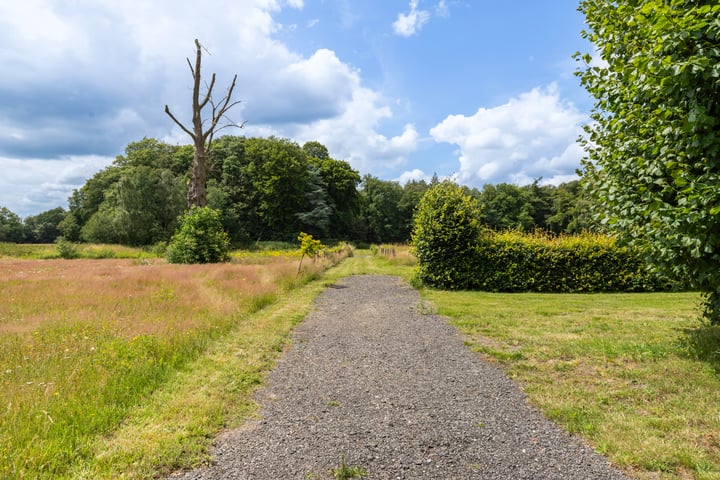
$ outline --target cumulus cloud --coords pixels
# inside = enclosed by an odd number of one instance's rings
[[[380,94],[363,86],[353,89],[352,98],[340,115],[330,119],[322,119],[285,130],[287,136],[305,141],[316,140],[327,146],[332,156],[349,161],[355,168],[363,171],[371,169],[389,169],[403,164],[409,154],[416,150],[419,142],[419,135],[414,125],[408,124],[404,126],[402,133],[389,137],[378,132],[381,122],[392,118],[392,110],[387,106],[382,104]]]
[[[410,10],[407,14],[401,13],[398,15],[397,20],[393,23],[393,27],[395,34],[405,37],[410,37],[416,33],[427,23],[430,18],[430,14],[427,10],[418,10],[418,0],[411,0],[409,6]]]
[[[419,169],[415,169],[403,172],[397,180],[401,185],[404,185],[411,181],[420,181],[422,180],[426,181],[430,181],[431,177]]]
[[[549,183],[559,183],[574,177],[573,173],[579,166],[583,153],[576,140],[581,131],[581,124],[588,119],[572,104],[562,100],[557,86],[553,84],[545,88],[537,88],[511,99],[505,104],[491,108],[480,108],[473,116],[451,115],[430,130],[431,136],[438,142],[450,143],[459,146],[459,181],[476,186],[507,181],[519,184],[528,183],[541,176]]]

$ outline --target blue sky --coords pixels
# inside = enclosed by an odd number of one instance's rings
[[[572,73],[577,69],[571,54],[592,50],[579,34],[584,25],[575,0],[536,1],[456,0],[238,0],[24,0],[20,2],[0,2],[0,160],[0,204],[23,217],[67,204],[68,195],[96,172],[110,164],[129,142],[151,136],[175,144],[189,144],[189,138],[162,112],[166,103],[180,119],[188,123],[191,79],[185,58],[194,56],[194,38],[198,38],[211,54],[204,57],[203,74],[216,73],[218,94],[239,74],[234,98],[244,101],[230,112],[234,121],[247,123],[245,129],[225,133],[252,136],[277,135],[299,143],[314,139],[326,145],[333,157],[349,161],[358,171],[392,181],[453,176],[470,187],[502,182],[526,184],[537,178],[552,184],[573,179],[583,153],[575,142],[593,104]]]

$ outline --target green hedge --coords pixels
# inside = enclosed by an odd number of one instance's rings
[[[617,245],[612,237],[588,234],[573,236],[550,237],[540,234],[529,235],[516,232],[487,232],[481,236],[465,259],[456,259],[447,265],[420,266],[418,272],[447,270],[449,275],[434,275],[430,278],[420,278],[425,284],[441,288],[509,292],[631,292],[668,290],[671,286],[667,280],[647,270],[645,263],[639,253]]]

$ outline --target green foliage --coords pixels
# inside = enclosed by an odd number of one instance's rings
[[[366,240],[374,243],[406,241],[409,235],[407,224],[408,217],[403,214],[398,207],[402,199],[403,189],[396,181],[386,181],[367,175],[363,178],[361,196],[362,216],[367,230],[364,234]]]
[[[652,0],[583,0],[580,6],[590,30],[583,35],[596,46],[603,62],[594,62],[590,55],[576,55],[586,66],[579,74],[583,85],[596,99],[592,122],[588,127],[585,142],[589,157],[585,165],[585,174],[597,203],[601,220],[621,235],[622,240],[641,248],[649,261],[675,280],[707,293],[706,315],[712,322],[720,323],[720,302],[716,300],[720,293],[720,109],[720,5],[714,0],[682,1]]]
[[[538,229],[558,233],[578,233],[597,230],[597,225],[588,213],[590,201],[581,187],[579,181],[571,181],[557,186],[549,185],[540,185],[537,180],[530,185],[520,186],[504,183],[493,185],[485,185],[481,192],[469,192],[478,198],[482,207],[482,222],[491,229],[498,231],[512,229],[529,232]]]
[[[23,224],[19,216],[5,207],[0,207],[0,242],[7,242],[18,243],[22,242],[24,237]]]
[[[468,258],[472,253],[475,244],[479,241],[482,231],[479,220],[480,208],[476,199],[466,194],[462,187],[450,181],[445,181],[430,188],[421,199],[417,209],[412,236],[412,244],[419,263],[417,273],[419,279],[427,284],[447,288],[464,288],[475,274],[467,268]]]
[[[302,261],[305,256],[313,258],[325,248],[321,241],[313,238],[312,235],[306,234],[308,233],[301,232],[298,237],[298,241],[300,241],[300,246],[301,256],[300,261],[298,267],[298,274],[302,266]]]
[[[64,259],[74,259],[79,257],[80,253],[77,245],[61,236],[57,238],[55,243],[59,256]]]
[[[30,243],[53,243],[60,234],[59,225],[64,219],[67,213],[62,207],[57,208],[46,211],[34,216],[29,216],[24,219],[24,241]]]
[[[172,263],[182,263],[186,264],[223,262],[229,260],[229,237],[222,227],[219,212],[209,207],[192,207],[180,220],[180,225],[179,229],[172,238],[170,244],[167,249],[168,261]]]
[[[469,273],[464,277],[469,281],[459,287],[465,289],[502,292],[549,292],[566,293],[623,291],[628,292],[668,290],[671,286],[666,279],[648,270],[642,257],[637,251],[617,245],[613,238],[601,235],[585,234],[572,236],[552,237],[540,234],[523,234],[518,231],[486,234],[477,244],[474,252],[465,259]]]

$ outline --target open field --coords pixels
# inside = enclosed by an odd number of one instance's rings
[[[0,476],[7,478],[61,477],[69,474],[70,469],[94,457],[92,443],[97,439],[112,434],[126,419],[131,410],[146,402],[151,394],[201,356],[212,346],[263,308],[275,302],[280,295],[317,275],[327,264],[308,262],[304,275],[297,277],[297,257],[290,255],[259,255],[256,262],[231,263],[215,265],[169,265],[160,260],[33,260],[0,258],[0,377],[3,387],[0,397],[3,413],[0,419]],[[276,332],[269,325],[252,334],[271,338],[268,352],[277,352],[287,331]],[[258,383],[257,371],[243,382]]]
[[[363,250],[322,274],[322,264],[305,279],[295,279],[298,257],[275,251],[259,253],[236,252],[232,263],[208,266],[175,266],[156,259],[114,260],[42,260],[0,259],[0,379],[3,383],[0,404],[6,414],[0,417],[0,475],[4,478],[148,478],[205,461],[213,436],[221,429],[239,425],[256,412],[251,396],[285,345],[292,329],[310,310],[315,297],[338,278],[357,273],[390,274],[413,280],[412,258],[400,247],[377,257]],[[699,325],[696,294],[565,295],[497,294],[422,290],[423,309],[447,315],[467,336],[470,347],[498,363],[521,384],[532,402],[569,431],[576,432],[634,477],[644,479],[720,479],[720,407],[720,329]]]

